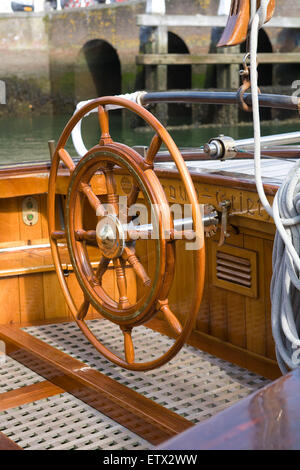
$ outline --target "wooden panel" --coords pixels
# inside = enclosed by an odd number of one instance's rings
[[[270,287],[270,283],[272,275],[272,260],[273,242],[266,240],[263,241],[264,263],[264,272],[265,294],[265,304],[266,326],[266,348],[267,356],[275,360],[276,360],[275,345],[272,333],[271,320],[271,310]]]
[[[43,381],[38,383],[0,394],[0,412],[12,408],[18,407],[25,404],[31,403],[35,401],[43,399],[59,394],[64,393],[64,390],[48,381]]]
[[[0,315],[0,324],[19,323],[21,319],[20,312],[20,305],[19,282],[19,277],[13,278],[6,278],[0,279],[0,303],[2,307]]]
[[[209,253],[209,248],[206,242],[205,253],[206,258],[205,263],[205,280],[202,300],[201,304],[196,323],[196,329],[207,333],[209,332],[210,324],[211,305],[210,302],[210,294],[209,271],[210,262]],[[197,288],[197,286],[194,287]]]
[[[245,182],[235,180],[235,184],[233,186],[233,179],[235,175],[228,173],[228,176],[223,174],[219,176],[216,172],[192,175],[195,188],[200,204],[209,204],[218,208],[221,201],[229,200],[231,204],[230,214],[236,219],[242,219],[245,225],[248,219],[252,225],[256,221],[260,227],[264,221],[269,223],[266,225],[275,226],[270,217],[262,207],[261,203],[257,194],[254,181],[253,189],[251,192],[251,184],[249,181]],[[184,204],[188,202],[185,190],[183,184],[173,173],[167,178],[165,170],[158,170],[157,173],[164,188],[169,203],[175,203]],[[268,199],[272,205],[272,197],[268,196]],[[276,195],[277,187],[273,194]]]
[[[60,286],[56,272],[49,272],[42,275],[43,282],[44,302],[44,310],[45,314],[44,316],[45,320],[60,318],[66,315],[66,306],[64,296]]]
[[[40,198],[40,214],[41,222],[42,238],[48,238],[48,230],[47,211],[47,195],[41,195]]]
[[[15,240],[20,240],[19,222],[18,207],[18,199],[0,199],[0,224],[1,228],[0,233],[0,242],[5,242]]]
[[[77,308],[79,308],[83,301],[84,297],[81,289],[74,273],[70,272],[66,279],[67,284],[72,296],[74,302]],[[71,314],[68,310],[66,305],[67,312],[68,311],[69,318],[73,318]]]
[[[226,296],[227,317],[228,331],[228,341],[234,345],[244,348],[246,347],[246,330],[245,307],[245,298],[241,295],[228,292]]]
[[[216,242],[211,239],[206,239],[207,253],[208,258],[207,259],[206,267],[208,271],[208,275],[206,278],[206,284],[209,284],[209,298],[210,320],[210,326],[209,333],[214,336],[220,339],[225,340],[227,339],[227,321],[226,298],[226,293],[224,290],[214,286],[212,280],[213,276],[212,272],[213,272],[214,267],[212,263],[212,255],[211,257],[212,245]]]
[[[126,267],[125,271],[126,277],[127,288],[128,298],[130,303],[133,304],[136,302],[137,296],[137,289],[136,276],[134,270],[130,267]]]
[[[48,192],[48,173],[44,173],[36,175],[32,174],[13,177],[0,177],[0,198],[11,198],[21,196],[42,194]]]
[[[244,240],[244,246],[248,249],[257,251],[258,261],[258,298],[256,299],[246,298],[246,318],[247,340],[247,349],[258,354],[265,355],[266,353],[266,326],[265,303],[266,299],[265,292],[265,283],[264,281],[265,277],[264,254],[264,243],[262,239],[245,235]]]
[[[31,321],[44,319],[44,301],[43,278],[43,274],[32,274],[34,275],[21,276],[19,277],[20,295],[20,302],[21,322],[31,322]]]
[[[140,261],[149,277],[153,280],[154,279],[155,265],[155,241],[151,240],[137,241],[136,246],[136,255]],[[142,280],[138,277],[136,277],[137,284],[136,285],[138,299],[145,295],[148,289],[145,285],[144,287]]]
[[[103,283],[104,289],[109,296],[113,299],[117,299],[119,294],[118,293],[116,282],[116,278],[115,271],[113,268],[109,268],[106,272],[103,277]]]
[[[245,305],[245,299],[243,295],[238,294],[238,289],[234,292],[227,291],[226,299],[227,317],[228,333],[227,340],[234,345],[242,348],[246,348],[246,328]],[[243,250],[244,246],[244,236],[241,234],[235,234],[231,232],[229,237],[227,241],[228,246],[232,246],[236,254],[239,249]],[[254,258],[254,254],[249,254],[249,256]],[[240,252],[244,254],[244,251]],[[254,262],[253,258],[251,262]],[[255,275],[255,281],[256,279],[256,273]],[[257,293],[256,289],[254,293]]]
[[[181,322],[183,325],[186,317],[189,313],[191,308],[191,302],[194,295],[194,291],[196,288],[194,281],[194,254],[192,250],[186,250],[185,247],[186,240],[176,240],[176,250],[175,273],[172,287],[169,298],[171,307],[174,307],[174,312]]]
[[[226,291],[225,291],[210,284],[209,289],[209,302],[210,322],[210,326],[209,333],[215,337],[226,341],[228,336],[227,329],[228,328],[227,321]]]

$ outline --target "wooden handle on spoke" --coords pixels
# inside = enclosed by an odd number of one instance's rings
[[[78,311],[77,315],[77,319],[80,320],[84,320],[88,312],[89,306],[90,305],[89,301],[85,299],[81,305]]]
[[[102,278],[106,271],[111,260],[103,256],[100,261],[96,272],[96,276],[101,286],[102,280]]]
[[[66,237],[65,231],[52,231],[51,234],[51,238],[54,240],[58,240],[65,239]]]
[[[140,190],[139,186],[135,185],[134,184],[131,190],[131,191],[127,197],[127,207],[129,208],[136,203],[138,196],[140,192]]]
[[[145,164],[152,167],[155,157],[161,146],[162,142],[162,141],[161,137],[157,134],[155,134],[150,144],[145,160]]]
[[[105,215],[105,210],[101,203],[99,199],[93,191],[91,187],[86,183],[81,183],[80,186],[81,191],[85,194],[90,204],[96,212],[96,215],[102,217]]]
[[[92,230],[86,231],[82,229],[79,229],[75,231],[75,239],[78,241],[96,241],[96,231]]]
[[[178,335],[182,333],[182,326],[178,319],[177,318],[171,310],[168,303],[168,299],[163,301],[158,301],[159,310],[164,314],[165,318],[171,327],[175,332]]]
[[[125,271],[120,259],[118,258],[117,258],[113,260],[114,264],[114,265],[116,273],[117,284],[119,292],[119,307],[122,309],[128,308],[130,305],[129,301],[127,297],[127,285],[126,280]]]
[[[69,167],[70,172],[73,172],[75,168],[75,164],[72,159],[68,152],[63,148],[61,148],[58,152],[60,158],[63,162],[68,169]]]
[[[116,215],[120,214],[119,213],[119,207],[118,203],[119,201],[118,197],[116,193],[116,183],[115,178],[113,172],[113,166],[108,166],[108,168],[104,170],[103,171],[105,176],[107,192],[107,201],[112,207]]]
[[[132,331],[131,329],[123,329],[124,341],[124,345],[125,357],[126,361],[128,364],[132,364],[134,362],[135,356],[134,347],[132,337],[131,335]]]
[[[109,125],[108,112],[100,105],[98,108],[98,117],[101,130],[101,134],[100,145],[105,145],[111,143],[112,141],[111,137],[109,133]]]
[[[133,248],[125,247],[124,250],[124,254],[123,258],[127,260],[133,268],[136,274],[142,281],[145,286],[150,286],[151,284],[151,280],[147,274],[143,266],[136,256],[135,251]]]

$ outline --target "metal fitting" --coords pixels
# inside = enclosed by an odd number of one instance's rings
[[[216,138],[211,139],[208,143],[204,145],[204,152],[207,153],[210,158],[224,160],[231,159],[236,156],[235,140],[228,136],[220,135]]]

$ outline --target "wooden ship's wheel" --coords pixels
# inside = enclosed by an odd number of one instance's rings
[[[60,138],[53,157],[49,183],[48,208],[49,233],[53,257],[58,277],[68,306],[78,325],[88,339],[98,351],[115,364],[131,370],[144,371],[159,367],[174,357],[185,343],[193,327],[199,308],[203,291],[205,258],[202,220],[195,190],[190,176],[179,150],[166,130],[155,117],[141,106],[120,97],[104,97],[87,104],[70,119]],[[176,165],[187,195],[187,201],[191,206],[193,242],[197,246],[194,250],[195,264],[195,290],[190,311],[183,326],[171,310],[168,301],[168,295],[173,282],[175,267],[175,242],[177,237],[183,235],[174,229],[173,220],[163,188],[153,169],[155,157],[162,143],[166,146]],[[157,234],[153,242],[155,246],[155,269],[150,275],[137,256],[135,250],[135,239],[141,234],[131,225],[131,229],[125,230],[132,217],[123,214],[116,191],[115,171],[123,171],[131,177],[132,187],[127,199],[127,206],[131,207],[141,194],[145,204],[151,212],[151,224],[146,226],[144,237],[153,239],[153,230]],[[126,108],[145,120],[155,133],[145,158],[128,146],[113,141],[109,132],[109,118],[105,106],[116,105]],[[150,320],[157,312],[161,312],[177,335],[174,344],[158,358],[145,362],[135,362],[134,346],[132,338],[132,329]],[[73,129],[83,116],[97,107],[101,134],[100,143],[90,149],[76,165],[65,147]],[[105,346],[90,330],[85,320],[90,304],[104,318],[118,325],[124,336],[125,358],[120,357]],[[84,300],[80,308],[76,308],[65,279],[58,248],[58,241],[66,237],[71,262],[78,281],[84,295]],[[62,161],[69,170],[70,176],[66,199],[65,218],[65,230],[57,230],[55,221],[56,207],[56,187],[58,170]],[[133,302],[129,300],[125,271],[127,265],[132,267],[138,280],[143,285],[142,293]],[[118,300],[114,299],[103,287],[102,278],[109,266],[113,266],[116,276],[118,291]],[[83,223],[85,199],[89,203],[96,216],[97,223],[93,230],[86,230]],[[105,177],[105,190],[106,206],[93,189],[91,181],[95,174]],[[96,270],[92,267],[87,248],[90,242],[99,248],[99,262]]]

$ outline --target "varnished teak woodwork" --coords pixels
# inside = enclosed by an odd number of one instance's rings
[[[0,431],[0,451],[5,450],[22,450],[18,445],[2,433]]]
[[[237,289],[231,290],[217,284],[214,277],[213,248],[217,243],[219,235],[206,240],[206,277],[203,299],[189,343],[194,346],[272,379],[281,375],[276,363],[271,330],[269,288],[272,270],[271,263],[274,225],[262,209],[258,199],[253,181],[249,178],[204,175],[192,175],[199,202],[217,205],[224,199],[230,198],[232,205],[230,236],[226,241],[225,250],[242,257],[249,253],[254,257],[256,264],[254,271],[256,289],[251,296]],[[95,371],[76,373],[84,368],[84,364],[67,357],[52,348],[22,332],[16,326],[12,329],[0,329],[0,337],[8,344],[8,352],[17,360],[34,369],[41,375],[47,363],[49,374],[44,372],[45,379],[51,378],[53,385],[45,384],[4,396],[3,407],[25,403],[34,398],[61,391],[67,391],[120,423],[155,445],[160,443],[190,427],[191,423],[146,399]],[[0,253],[3,262],[0,271],[0,298],[5,308],[1,312],[0,324],[16,323],[16,325],[70,319],[58,282],[48,248],[33,248],[25,252]],[[6,200],[2,194],[0,217],[4,227],[0,248],[48,242],[46,218],[46,195],[37,193],[39,218],[37,226],[24,228],[20,211],[22,196],[12,198],[10,191]],[[177,272],[169,299],[182,325],[190,305],[181,303],[180,310],[175,307],[183,297],[182,292],[189,299],[193,289],[191,280],[195,268],[192,254],[187,252],[176,260]],[[186,203],[187,195],[175,171],[157,172],[169,202]],[[147,326],[174,337],[179,327],[172,317],[168,324],[162,316],[150,322]],[[69,271],[66,280],[78,306],[82,305],[83,297],[67,256],[65,262]],[[103,278],[107,291],[117,298],[116,278],[112,269],[108,269]],[[126,273],[132,287],[128,295],[135,299],[137,290],[143,287],[131,268],[127,268]],[[98,175],[93,182],[96,194],[105,194],[102,175]],[[60,193],[64,194],[68,185],[69,177],[63,169],[63,183]],[[277,186],[265,185],[268,196],[272,201]],[[118,191],[122,195],[122,173],[115,175]],[[206,444],[217,448],[221,441]],[[14,443],[6,441],[6,445],[14,447]],[[147,247],[151,255],[151,240]],[[15,350],[16,346],[27,350]],[[26,268],[35,268],[32,273]],[[34,359],[40,360],[40,367]],[[151,271],[151,263],[146,268]],[[14,273],[8,269],[17,269]]]
[[[202,203],[208,203],[217,207],[222,200],[229,199],[232,207],[230,220],[234,227],[238,227],[239,235],[231,228],[225,247],[248,250],[256,256],[257,268],[257,296],[248,299],[237,288],[235,292],[217,286],[213,280],[212,247],[218,240],[218,232],[214,239],[206,239],[206,276],[203,299],[193,332],[208,335],[211,339],[210,351],[222,356],[220,341],[226,344],[224,351],[230,346],[240,348],[251,356],[251,370],[262,370],[260,363],[263,358],[271,359],[275,371],[276,366],[274,348],[270,324],[270,310],[269,287],[271,276],[272,243],[275,231],[274,225],[262,208],[257,195],[254,182],[250,177],[205,174],[192,174],[198,200]],[[0,253],[1,264],[0,275],[0,299],[5,308],[1,311],[0,324],[26,324],[38,321],[55,321],[60,317],[70,318],[55,272],[49,248],[33,249],[32,250],[4,253]],[[36,227],[24,226],[20,212],[23,197],[10,197],[13,186],[4,187],[0,204],[0,218],[2,229],[0,236],[0,248],[32,244],[48,243],[47,235],[46,194],[36,194],[39,207],[39,218]],[[186,302],[185,308],[182,302],[184,296],[188,299],[192,292],[193,265],[192,256],[187,252],[177,259],[178,266],[174,289],[170,294],[171,304],[182,323],[190,305]],[[187,195],[176,171],[158,169],[156,173],[159,177],[169,203],[187,203]],[[70,263],[66,258],[69,271],[66,281],[72,292],[78,307],[82,304],[82,295]],[[109,269],[103,279],[107,290],[113,296],[117,296],[115,273]],[[131,268],[127,268],[126,273],[131,287],[128,294],[134,299],[136,288],[142,289]],[[94,179],[95,194],[104,194],[106,190],[102,175],[97,175]],[[26,176],[28,170],[20,170],[14,175],[5,171],[0,177],[12,181]],[[115,176],[118,194],[126,194],[122,188],[129,189],[123,185],[121,172]],[[276,186],[266,184],[265,189],[271,202],[277,190]],[[65,182],[63,192],[67,188],[69,179],[66,170],[61,170]],[[41,177],[48,181],[48,171],[45,167]],[[41,173],[34,173],[39,184]],[[93,318],[96,314],[90,309],[89,318]],[[175,306],[180,300],[181,304],[180,312]],[[85,211],[90,220],[92,213]],[[257,358],[257,368],[253,359]],[[215,340],[215,349],[211,347]],[[201,347],[201,340],[197,346]]]
[[[298,401],[300,382],[300,370],[297,369],[274,382],[206,421],[197,425],[179,436],[160,446],[161,450],[249,450],[299,450],[300,434],[300,417]]]
[[[127,369],[138,371],[145,371],[159,367],[172,359],[183,346],[191,332],[197,316],[203,293],[205,262],[204,234],[196,192],[189,172],[176,145],[167,131],[153,115],[141,106],[119,97],[102,97],[86,104],[70,119],[60,137],[52,159],[48,192],[48,213],[49,237],[53,259],[61,288],[70,311],[82,332],[97,351],[112,362]],[[159,237],[155,240],[157,256],[157,268],[151,285],[142,274],[143,283],[147,291],[133,303],[129,302],[124,268],[127,262],[131,264],[137,276],[144,270],[142,264],[138,270],[135,266],[140,263],[136,256],[134,262],[126,251],[124,257],[121,236],[116,235],[108,250],[107,238],[103,240],[96,230],[96,240],[101,252],[101,257],[96,274],[92,269],[89,262],[84,241],[91,237],[92,232],[83,232],[83,202],[82,197],[84,193],[95,215],[100,218],[99,225],[103,219],[114,221],[114,227],[118,232],[119,212],[117,186],[114,169],[119,167],[127,170],[134,181],[131,193],[137,201],[140,190],[143,194],[144,199],[156,214]],[[153,169],[153,162],[162,142],[166,146],[174,161],[191,210],[194,232],[199,245],[194,250],[194,277],[197,288],[191,293],[192,300],[182,326],[171,311],[168,299],[174,276],[175,258],[175,240],[167,241],[164,234],[172,231],[173,227],[169,205],[163,188]],[[109,121],[106,105],[117,105],[129,110],[143,119],[155,133],[145,159],[133,149],[113,141],[109,134]],[[178,334],[174,343],[169,349],[156,359],[137,363],[134,358],[134,349],[131,333],[133,328],[144,323],[153,317],[158,311],[164,315],[167,322],[171,324]],[[56,219],[57,185],[61,160],[70,171],[70,180],[67,193],[65,216],[66,225],[65,232],[69,253],[76,276],[84,296],[81,307],[75,305],[65,277],[57,243],[60,238]],[[90,112],[93,108],[98,108],[98,114],[101,136],[99,144],[90,149],[76,166],[66,150],[65,146],[74,128],[86,113]],[[89,305],[93,306],[101,315],[119,326],[124,336],[125,360],[105,346],[92,332],[86,323],[85,318]],[[102,277],[108,264],[104,259],[112,260],[116,275],[117,287],[119,295],[117,301],[106,293],[102,285]],[[105,208],[89,184],[92,176],[96,177],[99,171],[105,176],[106,198],[112,209],[114,215],[107,215]],[[134,240],[128,231],[129,242]],[[134,256],[135,248],[131,245]]]

